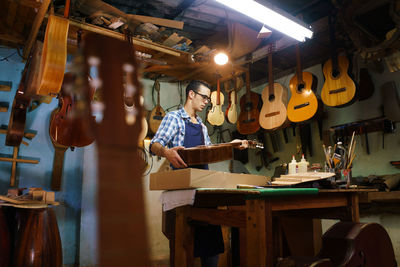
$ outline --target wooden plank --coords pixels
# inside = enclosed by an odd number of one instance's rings
[[[244,15],[242,15],[237,12],[226,9],[221,3],[217,9],[215,6],[204,4],[201,5],[191,7],[186,10],[188,10],[195,11],[203,14],[210,15],[224,19],[228,18],[232,21],[236,21],[242,23],[246,25],[257,25],[260,23],[258,23]]]
[[[37,37],[38,32],[47,11],[48,7],[50,3],[50,0],[43,0],[42,4],[39,9],[32,24],[31,30],[27,39],[23,53],[23,58],[27,59],[29,55],[33,45]]]
[[[255,62],[267,56],[270,50],[271,43],[258,49],[251,53],[250,57],[246,55],[238,59],[234,62],[234,65],[242,65],[251,62]],[[284,49],[299,43],[298,41],[292,38],[285,36],[275,42],[275,50],[276,52]],[[314,35],[317,33],[325,30],[328,24],[328,20],[327,17],[324,17],[312,23],[311,26],[313,30]]]
[[[108,36],[122,40],[125,40],[125,35],[122,34],[117,32],[96,26],[83,23],[70,19],[70,27],[73,26],[81,29],[87,31],[93,32],[104,35]],[[181,52],[177,50],[173,49],[154,43],[150,41],[143,40],[133,37],[132,36],[132,41],[135,46],[140,46],[151,49],[168,54],[174,56],[179,57],[181,56]]]
[[[16,0],[16,2],[20,5],[21,5],[32,8],[38,8],[43,4],[39,1],[33,0]]]
[[[176,208],[175,239],[175,259],[174,257],[176,267],[189,267],[194,266],[193,249],[193,231],[192,227],[188,225],[187,220],[190,213],[188,206],[185,206]]]
[[[7,102],[0,102],[0,112],[6,112],[8,111],[9,103]]]
[[[4,157],[0,157],[0,161],[13,162],[21,163],[25,163],[38,164],[39,162],[39,160],[28,159],[18,158]]]
[[[12,83],[11,81],[0,81],[0,91],[9,91],[7,92],[11,91]],[[1,40],[1,36],[0,38]]]
[[[224,225],[234,227],[242,228],[246,227],[246,215],[245,211],[225,210],[221,210],[201,208],[192,208],[191,211],[190,217],[194,220],[202,221],[217,225]]]
[[[154,17],[138,15],[131,15],[133,18],[141,22],[147,22],[162,26],[167,27],[179,29],[183,29],[184,23],[185,22],[179,21],[166,19]]]
[[[1,33],[0,35],[0,39],[6,41],[11,42],[17,44],[24,44],[24,38],[22,36],[15,33],[9,34],[5,33]]]
[[[34,130],[29,130],[29,129],[24,131],[24,137],[31,140],[32,139],[36,136],[37,132]],[[7,132],[7,127],[8,129],[7,125],[1,125],[0,128],[0,134],[6,134]]]
[[[19,6],[17,14],[17,17],[20,18],[16,20],[13,27],[13,32],[22,33],[28,19],[28,15],[32,9],[26,6]],[[30,27],[30,25],[27,26]]]
[[[347,199],[346,194],[337,193],[330,195],[313,195],[315,196],[306,195],[296,196],[279,199],[271,199],[272,205],[272,211],[295,210],[307,209],[322,208],[341,207],[345,207],[349,204]]]
[[[13,1],[9,3],[8,15],[6,21],[7,26],[11,28],[12,29],[14,25],[13,26],[16,16],[16,15],[18,8],[18,4],[15,2]]]
[[[360,194],[359,198],[359,202],[363,203],[374,202],[400,202],[400,191],[392,191],[388,192],[369,192],[364,194]]]
[[[247,219],[246,234],[247,253],[246,258],[246,266],[273,266],[273,250],[272,246],[273,242],[272,231],[272,222],[271,205],[269,201],[259,200],[248,200],[246,203],[246,215]]]
[[[350,216],[350,218],[349,218],[352,222],[356,222],[357,223],[360,221],[359,208],[358,194],[357,193],[353,193],[348,196],[348,201],[349,201],[348,205]]]

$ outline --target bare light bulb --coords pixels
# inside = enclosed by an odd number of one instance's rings
[[[221,65],[225,65],[228,61],[228,56],[224,53],[221,52],[219,53],[214,56],[214,60],[216,64]]]

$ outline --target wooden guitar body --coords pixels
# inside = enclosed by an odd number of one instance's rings
[[[242,144],[239,142],[235,143],[224,143],[211,145],[205,146],[207,145],[202,145],[194,147],[182,149],[177,150],[180,156],[188,166],[213,163],[222,161],[232,159],[233,155],[233,149],[238,147]],[[263,148],[262,144],[255,141],[248,141],[249,145],[249,148]]]
[[[260,127],[259,120],[259,112],[258,108],[259,102],[259,95],[253,92],[249,92],[249,96],[244,95],[240,99],[240,112],[237,123],[237,128],[239,132],[244,135],[252,134],[258,131]],[[248,102],[247,98],[251,99]]]
[[[45,96],[57,94],[60,91],[64,75],[67,56],[67,38],[69,25],[69,21],[68,19],[50,15],[48,19],[41,61],[39,75],[39,85],[36,94]]]
[[[162,121],[166,114],[160,104],[160,85],[158,81],[156,80],[153,88],[158,92],[157,97],[157,103],[156,105],[151,112],[149,116],[149,127],[151,132],[155,134],[157,131]]]
[[[157,105],[158,106],[154,107],[150,114],[149,119],[149,128],[151,132],[155,134],[157,131],[162,121],[166,114],[162,107]]]
[[[225,113],[227,120],[229,123],[234,124],[236,123],[238,118],[237,109],[236,98],[237,100],[237,92],[234,90],[232,90],[229,94],[229,105]]]
[[[268,85],[263,89],[262,96],[263,104],[262,108],[260,112],[259,119],[260,126],[265,129],[270,130],[275,129],[283,125],[287,120],[287,112],[286,108],[287,104],[287,89],[282,86],[282,85],[278,83],[273,83],[274,91],[274,95],[269,94]]]
[[[221,126],[224,122],[224,114],[222,110],[222,106],[224,101],[224,97],[223,93],[218,91],[213,91],[211,94],[211,99],[212,107],[210,111],[208,112],[207,117],[207,121],[212,125]],[[219,95],[219,102],[218,99],[218,93]]]
[[[289,83],[289,86],[292,94],[288,104],[287,109],[288,119],[293,122],[299,122],[308,120],[314,116],[318,109],[318,102],[317,98],[311,88],[313,88],[313,75],[308,72],[302,72],[303,79],[303,83],[298,83],[298,76],[296,75],[292,77]]]
[[[339,222],[333,226],[323,235],[322,242],[322,248],[318,256],[320,258],[329,258],[332,262],[332,266],[351,267],[356,267],[360,266],[365,267],[374,267],[378,266],[393,267],[397,266],[391,241],[389,236],[385,229],[380,225],[376,223],[363,223]]]
[[[95,138],[90,127],[94,122],[94,118],[92,115],[90,125],[84,120],[74,117],[71,112],[75,109],[76,102],[73,95],[68,90],[68,86],[74,86],[75,76],[71,73],[65,73],[59,100],[59,108],[52,114],[52,118],[50,124],[49,131],[52,141],[58,144],[69,147],[83,147],[92,143]],[[91,88],[91,98],[94,93],[94,88]]]
[[[348,69],[349,63],[348,59],[344,56],[338,56],[338,73],[336,73],[332,66],[332,59],[327,60],[324,65],[323,70],[325,81],[321,93],[321,97],[324,104],[328,106],[342,106],[352,101],[355,95],[356,91],[355,83],[352,80],[347,73]]]

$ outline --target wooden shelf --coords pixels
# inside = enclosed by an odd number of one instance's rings
[[[382,202],[400,202],[400,191],[390,191],[388,192],[370,192],[363,194],[360,195],[359,200],[360,203]]]

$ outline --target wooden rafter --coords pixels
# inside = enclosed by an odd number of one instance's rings
[[[18,7],[18,4],[15,2],[10,2],[9,6],[8,13],[6,21],[7,26],[12,27],[13,27],[14,22],[15,20]]]
[[[50,0],[43,0],[42,5],[41,5],[37,14],[33,22],[32,27],[24,48],[23,57],[26,59],[29,55],[35,40],[36,40],[37,36],[40,26],[42,23],[47,10],[50,3]]]
[[[32,8],[38,8],[43,4],[39,1],[35,0],[15,0],[17,1],[13,0],[16,2],[20,5],[21,5]]]
[[[96,26],[78,22],[70,19],[70,27],[72,26],[77,27],[83,30],[93,32],[104,35],[123,40],[125,39],[125,35],[122,34],[117,32]],[[182,52],[164,46],[150,41],[138,39],[139,38],[132,37],[132,41],[134,45],[145,47],[151,49],[167,54],[178,57],[180,57]]]

